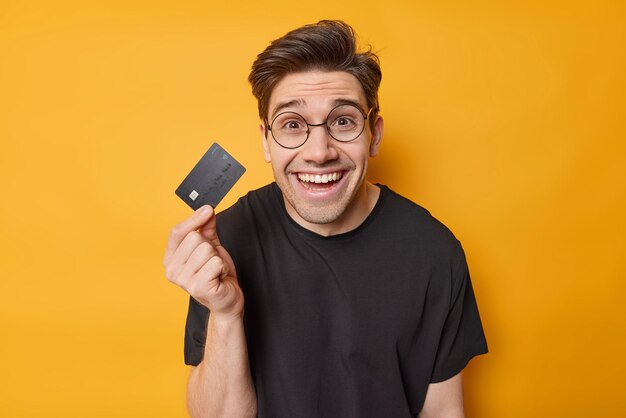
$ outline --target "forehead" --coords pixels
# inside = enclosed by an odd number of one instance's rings
[[[349,100],[360,104],[363,110],[368,106],[363,89],[357,78],[347,72],[337,71],[306,71],[308,72],[291,73],[282,78],[276,85],[271,93],[267,115],[271,118],[279,107],[310,108],[318,108],[326,110],[339,100]]]

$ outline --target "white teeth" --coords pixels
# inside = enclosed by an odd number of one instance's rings
[[[316,183],[318,184],[323,183],[327,183],[331,181],[335,181],[339,180],[342,176],[342,172],[335,172],[333,173],[324,174],[322,175],[316,174],[298,173],[298,177],[300,181],[308,183]]]

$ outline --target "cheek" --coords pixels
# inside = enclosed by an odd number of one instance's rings
[[[364,168],[366,167],[370,157],[369,152],[369,148],[361,147],[358,149],[352,150],[352,152],[346,154],[350,158],[355,165],[360,168]]]
[[[285,152],[289,150],[281,149],[283,148],[278,149],[275,147],[271,148],[267,154],[269,161],[266,158],[266,161],[271,162],[273,169],[274,173],[284,174],[285,169],[286,169],[295,156],[292,152]]]

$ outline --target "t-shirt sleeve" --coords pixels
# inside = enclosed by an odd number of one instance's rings
[[[488,351],[486,339],[481,322],[465,256],[460,245],[455,268],[453,270],[451,299],[450,308],[444,323],[436,356],[433,372],[431,378],[431,383],[443,382],[461,372],[472,358]]]
[[[208,309],[191,297],[190,298],[185,330],[184,347],[184,356],[185,364],[196,366],[203,360],[208,318]]]

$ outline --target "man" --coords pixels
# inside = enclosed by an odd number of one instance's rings
[[[369,52],[357,53],[353,29],[341,21],[323,21],[294,30],[271,44],[255,61],[249,79],[259,103],[260,128],[266,162],[271,162],[276,182],[250,193],[216,217],[207,205],[172,230],[164,259],[167,278],[191,294],[186,330],[185,360],[193,366],[188,386],[188,405],[192,417],[463,417],[461,371],[472,357],[488,351],[462,249],[452,233],[420,207],[382,186],[366,182],[368,159],[376,155],[382,140],[383,120],[379,113],[377,93],[381,78],[377,56]]]

